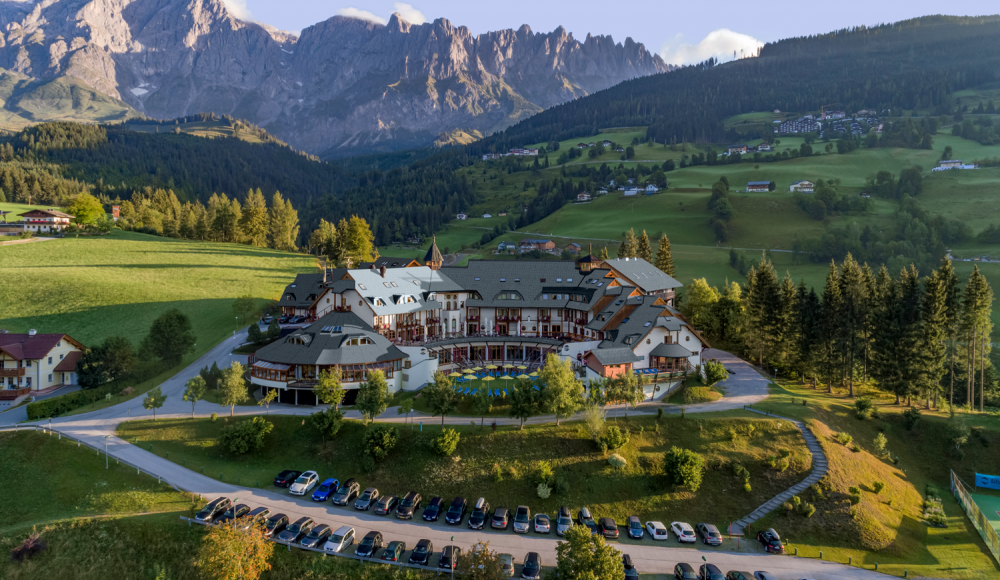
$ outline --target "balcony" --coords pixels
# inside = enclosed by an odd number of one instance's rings
[[[551,316],[539,316],[538,319],[541,322],[550,322],[551,320]]]
[[[21,367],[19,368],[9,368],[0,369],[0,377],[20,377],[25,376],[26,367]]]
[[[441,320],[440,318],[427,318],[426,320],[426,324],[438,324],[442,321]]]
[[[477,323],[480,319],[480,315],[468,315],[466,318],[467,321],[477,321]]]

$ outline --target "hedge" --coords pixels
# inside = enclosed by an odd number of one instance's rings
[[[29,420],[35,420],[58,416],[64,414],[106,398],[108,394],[116,395],[126,388],[130,387],[151,379],[170,367],[166,364],[160,361],[141,363],[130,376],[110,382],[93,389],[83,389],[63,395],[28,404],[26,408],[27,415]]]

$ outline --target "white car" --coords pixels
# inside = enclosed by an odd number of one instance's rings
[[[306,471],[301,474],[292,484],[289,488],[289,494],[302,496],[310,491],[317,485],[318,479],[318,474],[314,471]]]
[[[350,546],[354,544],[355,538],[355,529],[349,526],[342,526],[331,535],[324,546],[324,550],[328,552],[340,553]]]
[[[656,521],[648,521],[646,524],[646,530],[654,540],[666,540],[669,538],[667,529],[662,522]]]
[[[689,543],[694,543],[697,539],[695,532],[691,525],[685,522],[672,522],[671,526],[671,530],[676,537],[678,542]]]

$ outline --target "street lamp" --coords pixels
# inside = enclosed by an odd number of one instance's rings
[[[106,470],[109,469],[109,465],[108,446],[108,439],[111,435],[106,435],[104,439],[105,439],[106,465]]]
[[[239,498],[234,498],[232,505],[233,515],[232,522],[233,520],[233,528],[234,530],[236,526],[237,512],[237,504],[239,500]]]

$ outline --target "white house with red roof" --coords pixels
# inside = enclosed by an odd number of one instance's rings
[[[0,333],[0,400],[16,398],[21,395],[44,390],[63,385],[71,385],[76,383],[76,364],[86,349],[80,342],[65,334],[40,334],[31,329],[27,334]]]
[[[39,210],[32,210],[18,215],[23,219],[25,231],[40,233],[51,232],[61,232],[69,225],[74,216],[53,209]]]

